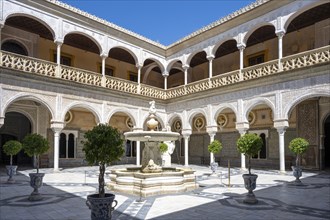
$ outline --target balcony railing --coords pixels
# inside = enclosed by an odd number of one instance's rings
[[[137,94],[151,98],[165,100],[217,88],[245,81],[261,78],[270,75],[276,74],[280,72],[287,71],[329,62],[330,60],[330,46],[323,47],[285,57],[280,60],[275,60],[257,65],[238,70],[215,76],[210,79],[205,79],[166,90],[159,88],[143,84],[139,85],[135,82],[113,77],[107,76],[103,78],[101,74],[80,69],[61,65],[59,66],[55,63],[30,57],[23,56],[4,51],[0,51],[0,66],[6,68],[25,72],[31,74],[35,74],[77,82],[82,84],[108,88],[109,89],[126,93]]]

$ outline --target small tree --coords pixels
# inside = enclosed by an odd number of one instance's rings
[[[161,153],[165,153],[168,149],[168,145],[165,143],[163,142],[159,144],[160,150]]]
[[[104,177],[105,171],[105,165],[110,164],[115,161],[119,160],[124,153],[123,144],[123,140],[118,130],[106,124],[100,124],[96,126],[91,130],[86,132],[84,136],[86,140],[81,142],[84,144],[83,150],[85,153],[85,158],[89,165],[99,164],[99,180],[98,178],[99,186],[99,197],[101,198],[105,197],[105,193],[104,189],[105,185]]]
[[[12,159],[13,155],[15,155],[19,153],[22,148],[22,144],[18,141],[14,140],[9,140],[11,141],[7,141],[3,146],[3,150],[5,154],[10,156],[10,166],[12,166]]]
[[[257,154],[261,150],[263,143],[262,139],[257,135],[255,134],[249,134],[249,133],[240,137],[237,141],[237,150],[241,153],[248,157],[248,170],[250,175],[251,173],[250,169],[251,171],[250,161],[251,157],[252,157]]]
[[[215,154],[221,151],[223,146],[222,145],[220,141],[216,140],[212,141],[208,146],[208,151],[211,153]],[[213,156],[214,158],[214,155]]]
[[[26,136],[24,138],[22,142],[23,149],[26,154],[31,157],[34,156],[36,157],[36,163],[37,173],[39,173],[39,159],[40,155],[47,152],[49,148],[49,144],[47,140],[42,136],[40,134],[32,133],[34,134],[29,134]]]
[[[299,160],[302,154],[306,152],[306,151],[309,146],[309,142],[303,138],[294,138],[289,144],[289,148],[292,152],[296,154],[296,166],[299,166]]]

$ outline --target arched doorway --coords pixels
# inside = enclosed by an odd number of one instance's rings
[[[22,141],[25,136],[30,133],[31,133],[31,123],[29,119],[24,115],[20,113],[16,112],[8,112],[5,116],[5,120],[3,125],[0,130],[0,143],[1,149],[0,154],[1,152],[0,159],[0,164],[4,164],[8,165],[9,163],[9,159],[10,157],[4,154],[3,151],[2,147],[7,141],[11,140],[15,140]],[[13,162],[16,166],[16,164],[21,165],[32,165],[32,158],[28,156],[22,151],[20,151],[19,154],[13,157]]]
[[[325,121],[324,128],[325,139],[324,137],[325,159],[324,157],[325,165],[325,169],[330,169],[330,117],[329,115]]]

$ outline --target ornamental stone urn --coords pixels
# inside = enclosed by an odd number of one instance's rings
[[[45,173],[29,173],[30,179],[30,185],[34,190],[30,195],[28,199],[28,200],[33,201],[38,201],[43,199],[41,195],[38,190],[42,185],[43,181],[43,176],[44,178]]]
[[[291,167],[293,171],[293,176],[296,178],[294,182],[292,182],[296,185],[302,185],[302,183],[300,179],[299,179],[302,175],[302,168],[299,166],[291,166]]]
[[[115,195],[110,193],[105,193],[105,196],[101,198],[100,199],[99,194],[92,194],[87,196],[86,206],[87,205],[91,211],[91,219],[94,220],[110,220],[112,217],[112,213],[114,209],[117,205],[117,200],[115,200]]]
[[[7,174],[9,177],[7,181],[7,183],[14,183],[15,181],[13,177],[15,175],[16,175],[17,166],[15,165],[6,165],[6,168]]]
[[[259,175],[253,174],[243,174],[244,184],[245,188],[248,190],[248,194],[245,197],[243,201],[245,203],[251,204],[255,204],[259,202],[258,201],[255,196],[253,192],[253,191],[256,187],[256,180],[258,176]]]

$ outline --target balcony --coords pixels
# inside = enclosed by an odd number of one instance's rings
[[[191,83],[166,90],[143,84],[138,84],[134,82],[109,76],[102,77],[102,75],[98,73],[62,65],[58,65],[55,63],[30,57],[22,56],[4,51],[0,51],[0,67],[24,72],[24,73],[41,75],[45,77],[56,78],[87,85],[107,88],[111,90],[127,93],[141,95],[150,98],[163,100],[167,100],[205,91],[219,88],[241,82],[263,78],[268,76],[287,72],[291,70],[322,64],[327,64],[330,60],[330,46],[323,47],[285,57],[280,60],[275,60],[239,70],[233,71],[210,78]]]

